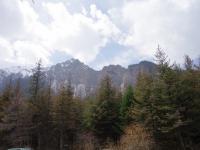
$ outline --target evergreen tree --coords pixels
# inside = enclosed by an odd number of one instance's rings
[[[145,73],[141,72],[138,74],[137,81],[134,91],[135,91],[135,101],[134,106],[132,110],[132,118],[136,121],[143,124],[143,122],[145,126],[152,130],[154,129],[154,124],[155,116],[154,118],[155,112],[153,102],[154,104],[153,99],[151,99],[152,88],[153,80],[151,76]]]
[[[89,130],[90,130],[90,129],[92,125],[91,122],[92,124],[92,118],[95,106],[96,104],[97,106],[96,101],[97,100],[93,97],[88,97],[84,99],[83,104],[83,113],[82,117],[83,121],[82,119],[83,122],[82,122],[84,129]]]
[[[9,100],[11,101],[9,105],[5,108],[4,109],[5,114],[2,120],[1,127],[1,129],[5,131],[6,133],[6,137],[5,137],[8,144],[14,146],[22,146],[29,145],[30,136],[28,135],[27,128],[26,128],[28,125],[28,119],[25,117],[29,116],[24,111],[24,104],[21,91],[20,83],[20,79],[18,79],[16,86],[13,90],[13,95],[11,99]],[[29,123],[30,125],[30,122]]]
[[[151,98],[153,99],[155,112],[156,113],[155,120],[156,131],[159,133],[164,133],[172,131],[175,128],[180,124],[180,116],[178,110],[177,112],[176,102],[177,96],[175,92],[176,92],[177,85],[178,79],[176,78],[176,74],[170,65],[170,63],[167,59],[167,55],[160,49],[158,48],[156,55],[156,59],[158,68],[158,72],[157,76],[155,76],[152,87],[152,93]]]
[[[40,61],[36,64],[36,66],[33,70],[33,75],[31,76],[30,89],[30,101],[29,106],[31,114],[30,115],[32,122],[31,133],[30,133],[32,136],[32,144],[35,148],[36,146],[38,150],[44,149],[47,143],[48,144],[45,140],[48,138],[49,130],[50,130],[48,127],[50,120],[50,100],[51,102],[50,89],[52,87],[46,88],[45,85],[45,76],[43,71],[41,59]]]
[[[3,117],[4,115],[4,108],[8,107],[9,103],[10,105],[11,100],[13,97],[13,90],[12,83],[12,79],[11,77],[8,83],[7,82],[5,87],[6,88],[4,88],[0,98],[0,122]]]
[[[200,123],[200,76],[199,71],[194,69],[194,65],[192,60],[189,56],[185,56],[185,69],[180,76],[180,85],[179,87],[181,88],[178,93],[179,97],[178,98],[177,105],[181,116],[181,120],[184,124],[178,128],[178,136],[183,149],[185,149],[188,147],[193,148],[193,145],[197,144],[199,142],[200,138],[199,139],[200,131],[199,129]]]
[[[13,97],[13,90],[12,83],[12,79],[10,78],[9,82],[7,82],[5,87],[2,92],[0,98],[0,123],[2,127],[3,122],[4,122],[3,120],[6,115],[6,111],[10,104]],[[4,137],[5,137],[7,133],[6,132],[5,128],[1,127],[0,128],[0,135],[2,138],[0,139],[0,143],[4,143],[6,142]]]
[[[166,139],[162,141],[161,138],[166,137],[183,124],[180,113],[177,107],[177,101],[179,96],[180,84],[178,73],[174,70],[167,59],[166,55],[159,47],[156,54],[157,68],[157,73],[153,77],[143,74],[139,74],[138,81],[135,89],[136,105],[133,111],[133,116],[145,123],[146,127],[152,130],[155,136],[155,138],[161,142],[165,141]]]
[[[34,102],[36,106],[37,105],[37,101],[39,101],[39,97],[42,91],[41,91],[44,86],[44,84],[45,80],[44,82],[45,77],[42,66],[42,61],[40,60],[36,63],[36,67],[32,70],[31,82],[30,83],[30,97],[33,104]]]
[[[173,147],[176,141],[172,140],[173,135],[174,137],[174,132],[178,127],[182,125],[181,117],[176,105],[177,101],[179,86],[179,79],[176,72],[173,69],[174,65],[170,65],[170,61],[169,61],[167,56],[159,47],[156,53],[157,71],[156,75],[153,76],[153,78],[151,86],[150,98],[151,104],[152,118],[149,119],[152,123],[152,127],[155,139],[158,141],[159,144],[163,149],[167,144],[169,149],[170,145]]]
[[[130,114],[131,109],[133,109],[133,105],[135,101],[133,90],[132,86],[130,84],[125,91],[123,95],[120,107],[120,116],[124,125],[125,122],[125,124],[130,123],[131,119],[131,114],[130,116],[131,112]]]
[[[115,141],[117,140],[122,133],[121,124],[120,126],[119,109],[118,104],[116,98],[116,94],[114,89],[112,86],[110,78],[107,75],[101,82],[100,87],[98,91],[98,98],[97,104],[93,109],[92,121],[91,126],[96,136],[100,138],[100,140],[104,141],[107,139],[111,139]]]
[[[54,125],[57,137],[58,137],[59,149],[62,150],[64,149],[64,146],[68,146],[69,149],[69,145],[73,143],[74,133],[75,121],[73,99],[73,90],[71,84],[72,83],[68,83],[67,87],[63,86],[60,90],[59,95],[56,101],[55,105],[53,118],[54,120]]]
[[[42,150],[46,148],[46,149],[50,148],[51,144],[49,144],[49,141],[52,140],[50,137],[52,134],[52,132],[51,132],[53,128],[52,125],[52,117],[51,113],[52,109],[51,89],[51,83],[49,83],[48,87],[46,87],[44,88],[42,93],[39,97],[38,106],[40,106],[36,108],[34,112],[35,115],[33,119],[34,123],[35,125],[36,123],[36,128],[35,128],[36,133],[40,133],[39,134],[37,138],[38,138],[38,148],[41,148]]]

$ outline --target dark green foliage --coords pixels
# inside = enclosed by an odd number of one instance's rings
[[[152,130],[154,129],[155,113],[155,109],[152,107],[154,107],[153,103],[153,99],[151,97],[152,89],[152,85],[153,81],[152,77],[147,74],[143,73],[139,73],[138,78],[138,80],[134,92],[135,90],[135,103],[132,112],[132,116],[134,120],[143,124],[148,128]]]
[[[197,70],[195,69],[191,59],[187,56],[185,58],[185,69],[180,76],[180,86],[181,88],[178,94],[178,99],[177,103],[178,109],[180,113],[183,124],[184,125],[179,128],[179,137],[181,138],[182,142],[182,147],[189,147],[194,148],[194,144],[195,145],[199,144],[200,140],[199,136],[200,134],[199,126],[200,124],[200,73],[198,69]]]
[[[96,99],[93,97],[86,97],[88,98],[84,100],[83,107],[83,113],[82,118],[83,118],[82,122],[83,120],[82,124],[84,129],[89,130],[90,130],[90,129],[92,126],[93,113],[96,105],[97,105]]]
[[[134,105],[133,105],[135,101],[133,90],[132,86],[130,84],[126,89],[123,95],[121,104],[120,105],[120,116],[122,120],[122,124],[123,123],[127,124],[131,122],[132,118],[131,117],[131,109],[133,109]]]
[[[103,148],[108,140],[117,142],[121,135],[124,134],[122,130],[131,124],[142,125],[153,134],[157,149],[186,150],[198,150],[200,147],[200,63],[195,65],[189,56],[185,56],[185,63],[183,68],[175,64],[171,64],[166,55],[159,47],[156,54],[157,70],[154,74],[148,74],[142,71],[138,74],[138,78],[135,87],[128,86],[126,90],[122,93],[117,91],[118,87],[113,88],[111,79],[107,76],[102,80],[95,96],[88,97],[82,100],[74,96],[73,88],[70,82],[66,85],[64,84],[56,94],[51,91],[51,81],[46,80],[42,67],[41,62],[38,62],[36,68],[34,69],[30,84],[30,91],[24,95],[21,92],[19,79],[16,85],[9,81],[0,95],[0,146],[9,147],[24,147],[29,146],[39,150],[62,150],[67,149],[74,150],[83,149],[85,148],[79,148],[89,141],[94,144],[91,149],[99,148]],[[132,129],[136,133],[136,129]]]
[[[132,111],[132,116],[138,121],[145,124],[147,128],[153,131],[154,137],[162,149],[165,149],[166,145],[171,149],[184,149],[189,148],[194,149],[194,145],[198,145],[199,140],[198,136],[200,135],[199,128],[200,121],[199,117],[200,109],[199,105],[200,93],[199,71],[194,69],[192,61],[187,55],[185,58],[185,71],[176,65],[170,65],[170,63],[167,59],[167,57],[163,51],[159,47],[156,56],[157,65],[158,67],[157,74],[152,77],[141,72],[138,77],[138,81],[135,90],[136,103]]]
[[[7,94],[5,94],[7,99],[9,99],[9,106],[8,104],[5,108],[4,106],[4,115],[2,119],[1,120],[0,126],[2,130],[6,133],[6,136],[4,136],[4,142],[8,143],[8,144],[13,146],[22,145],[28,145],[30,140],[29,131],[28,133],[27,128],[30,124],[31,123],[29,119],[28,118],[28,113],[25,111],[26,107],[23,101],[23,98],[21,93],[20,82],[20,78],[17,82],[16,87],[5,88],[7,89],[6,91]],[[9,93],[12,92],[12,97]],[[7,91],[8,89],[10,92]]]
[[[0,100],[0,121],[4,115],[4,110],[10,103],[13,97],[14,92],[13,90],[12,83],[12,79],[10,79],[10,80],[6,85],[1,95]]]
[[[93,109],[91,123],[91,127],[96,136],[100,138],[103,142],[104,141],[108,139],[111,139],[116,141],[122,133],[121,124],[120,126],[119,110],[119,106],[114,88],[112,86],[110,78],[107,76],[102,80],[98,93],[98,98],[97,105],[95,105]]]
[[[39,61],[36,65],[35,69],[33,69],[33,73],[30,84],[30,99],[28,105],[30,113],[29,117],[31,121],[31,126],[29,131],[32,139],[31,140],[31,144],[33,147],[37,147],[38,150],[44,149],[48,144],[49,137],[52,125],[51,124],[52,121],[50,112],[51,108],[51,84],[50,82],[48,87],[44,86],[46,81],[44,75],[41,61]]]
[[[55,134],[58,137],[59,149],[62,150],[64,149],[64,145],[68,145],[72,144],[75,137],[76,119],[75,117],[79,117],[77,116],[73,116],[76,115],[76,109],[74,104],[73,91],[70,83],[68,83],[67,87],[63,86],[60,91],[58,98],[56,101],[54,110],[53,114],[53,118]]]
[[[6,85],[3,91],[0,96],[0,135],[1,137],[5,137],[7,134],[7,130],[4,129],[6,128],[3,128],[4,120],[4,119],[7,114],[7,106],[8,108],[11,103],[12,98],[13,100],[13,93],[12,80],[11,78],[7,84],[6,82]],[[0,144],[3,143],[7,143],[7,139],[6,141],[5,138],[1,138],[0,140]]]
[[[36,106],[37,104],[36,100],[37,102],[39,99],[40,94],[43,87],[44,87],[45,77],[43,72],[42,63],[40,59],[36,64],[36,66],[32,71],[32,73],[30,85],[30,97],[33,104],[34,102]]]

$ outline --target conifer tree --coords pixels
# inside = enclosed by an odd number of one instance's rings
[[[136,121],[143,124],[143,122],[145,126],[152,130],[154,129],[155,111],[153,103],[153,99],[151,99],[152,88],[153,80],[151,76],[143,72],[141,72],[138,74],[137,81],[134,91],[135,91],[135,101],[134,106],[131,113],[132,113],[132,118]]]
[[[185,65],[184,63],[185,68],[180,76],[180,86],[179,95],[177,103],[178,109],[180,113],[181,117],[181,121],[183,122],[183,125],[179,127],[177,131],[179,140],[180,140],[181,146],[185,150],[187,146],[193,148],[193,145],[199,140],[200,131],[199,129],[200,123],[200,75],[198,69],[196,71],[192,60],[189,56],[186,55],[185,58]]]
[[[45,77],[42,66],[42,61],[40,60],[36,63],[36,67],[32,70],[32,73],[30,85],[30,94],[32,103],[38,104],[37,103],[37,102],[39,99],[38,97],[40,96],[42,88],[44,87],[44,84],[45,80],[44,82]]]
[[[153,99],[153,103],[155,112],[155,121],[154,123],[155,127],[155,131],[160,134],[163,133],[168,133],[175,129],[176,128],[181,125],[180,115],[177,109],[176,103],[177,99],[177,95],[176,91],[178,82],[178,78],[176,78],[176,73],[172,68],[166,54],[159,47],[156,54],[156,59],[158,68],[158,72],[154,79],[152,87],[152,90],[151,99]]]
[[[131,112],[130,114],[131,108],[132,110],[134,106],[133,105],[135,101],[133,90],[132,86],[130,84],[126,89],[123,95],[120,107],[120,116],[122,120],[122,122],[126,124],[129,123],[130,123],[131,119]]]
[[[45,93],[46,88],[45,87],[45,76],[43,71],[41,59],[36,63],[36,67],[33,69],[33,73],[31,77],[30,88],[30,101],[29,105],[31,114],[32,124],[32,133],[31,133],[33,138],[32,141],[35,148],[36,146],[38,150],[41,150],[44,145],[43,135],[45,135],[44,131],[46,131],[46,123],[50,120],[47,120],[48,116],[48,111],[49,109],[47,103],[49,101],[48,97],[46,97]]]
[[[117,140],[122,133],[121,124],[120,126],[119,109],[118,104],[116,98],[116,94],[114,89],[112,86],[111,80],[107,75],[101,82],[100,87],[98,91],[97,105],[93,108],[92,122],[91,125],[94,132],[96,136],[100,138],[100,140],[104,141],[107,139],[111,139],[115,141]]]
[[[29,143],[30,137],[28,132],[27,131],[27,126],[30,125],[30,121],[28,125],[28,122],[27,113],[24,112],[24,104],[21,90],[20,83],[20,79],[18,79],[16,85],[13,90],[13,96],[12,96],[10,104],[5,108],[4,107],[5,114],[2,120],[1,127],[1,129],[5,131],[7,133],[6,136],[6,140],[8,143],[9,144],[13,146],[25,146],[29,145]]]
[[[58,137],[59,149],[62,150],[64,149],[64,146],[68,146],[69,149],[69,146],[73,141],[75,123],[75,119],[73,111],[73,90],[70,82],[68,82],[67,86],[62,86],[62,88],[60,90],[58,97],[56,101],[53,115],[54,125],[57,137]]]
[[[11,100],[13,97],[13,91],[12,82],[12,78],[10,78],[10,79],[6,84],[5,89],[4,87],[3,91],[1,95],[0,102],[0,122],[1,120],[4,115],[4,108],[8,107],[9,103],[10,105]]]
[[[6,114],[7,107],[9,106],[13,97],[13,90],[12,83],[12,79],[10,78],[9,82],[6,83],[5,87],[2,92],[0,96],[0,124],[2,125],[4,121],[2,120],[5,118]],[[3,142],[1,143],[5,143],[5,138],[6,132],[5,128],[1,127],[0,128],[0,135],[2,138],[0,139],[0,143]]]
[[[38,147],[42,148],[41,149],[49,148],[50,145],[48,141],[53,140],[50,137],[51,134],[52,136],[51,130],[52,132],[52,118],[51,114],[52,108],[51,89],[51,83],[49,83],[48,87],[44,87],[42,94],[39,96],[38,107],[35,112],[36,114],[35,119],[38,119],[36,120],[35,120],[38,125],[35,131],[39,133],[38,139],[40,143],[38,143]]]
[[[159,47],[156,54],[157,68],[157,73],[152,77],[143,73],[139,73],[137,84],[135,90],[135,94],[136,102],[135,106],[133,110],[133,117],[134,117],[144,123],[147,128],[152,130],[156,138],[161,141],[161,136],[165,136],[168,134],[170,134],[180,126],[183,124],[182,122],[180,113],[177,108],[177,101],[180,88],[179,86],[180,84],[178,73],[174,70],[167,59],[166,55]]]

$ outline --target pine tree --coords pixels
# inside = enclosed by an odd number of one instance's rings
[[[33,146],[36,147],[37,147],[38,150],[41,150],[45,145],[44,135],[48,135],[48,130],[46,127],[49,121],[49,115],[50,117],[49,108],[50,110],[49,106],[50,98],[47,93],[48,91],[46,90],[48,90],[45,86],[45,76],[43,71],[42,64],[41,60],[39,60],[36,65],[36,66],[33,70],[33,75],[31,76],[30,89],[30,101],[29,106],[31,114],[30,116],[32,120],[32,128],[31,126],[32,132],[31,130]]]
[[[39,133],[38,140],[38,147],[42,148],[40,149],[50,148],[49,145],[50,147],[49,141],[53,139],[50,138],[50,136],[52,133],[52,117],[51,113],[52,109],[51,89],[51,83],[49,83],[48,87],[46,87],[44,88],[42,93],[41,96],[39,96],[38,106],[40,106],[36,109],[35,114],[36,115],[35,118],[37,120],[34,120],[37,126],[36,127],[36,132]]]
[[[130,123],[131,119],[131,112],[130,114],[131,108],[132,110],[134,106],[133,105],[135,101],[133,90],[132,86],[130,84],[125,91],[123,95],[122,100],[120,107],[120,116],[122,120],[123,124],[125,124]]]
[[[5,87],[2,92],[0,98],[0,123],[2,127],[3,121],[4,123],[3,119],[4,119],[6,115],[6,111],[11,102],[12,98],[13,98],[13,94],[12,79],[10,78],[9,82],[7,82]],[[6,132],[5,128],[1,127],[0,128],[0,135],[2,138],[0,139],[0,143],[4,143],[3,144],[6,142],[5,137],[7,133]]]
[[[138,74],[137,81],[134,91],[135,91],[135,101],[134,106],[131,113],[132,114],[132,118],[136,121],[143,124],[143,122],[145,126],[152,130],[154,129],[154,118],[155,112],[153,99],[151,99],[152,89],[153,80],[151,76],[145,73],[141,72]]]
[[[156,59],[158,67],[158,73],[154,80],[152,90],[153,90],[151,96],[154,102],[154,104],[156,112],[156,117],[155,121],[157,130],[158,132],[163,133],[169,132],[181,124],[180,119],[180,115],[178,111],[177,110],[176,104],[177,96],[175,92],[176,88],[177,88],[178,78],[176,78],[176,72],[172,69],[172,65],[171,67],[170,64],[169,60],[167,60],[167,55],[160,49],[159,48],[156,54]]]
[[[5,131],[6,133],[6,139],[7,143],[13,146],[24,146],[29,144],[30,136],[29,137],[27,130],[26,132],[27,126],[25,125],[29,125],[27,123],[28,120],[26,115],[27,115],[24,111],[24,103],[22,99],[22,94],[20,84],[20,79],[18,79],[16,85],[16,86],[13,90],[13,95],[11,99],[9,100],[11,101],[9,105],[5,108],[4,107],[5,114],[2,120],[1,127],[1,129]]]
[[[111,80],[107,75],[101,82],[100,87],[98,91],[98,98],[97,105],[93,108],[92,122],[91,124],[94,134],[101,139],[103,143],[106,139],[110,139],[116,141],[122,133],[121,124],[120,126],[119,109],[118,104],[116,98],[116,94],[114,88],[112,87]]]
[[[180,91],[180,85],[179,72],[176,72],[173,68],[173,64],[171,67],[169,61],[165,53],[159,48],[158,49],[156,54],[157,68],[157,73],[152,77],[143,73],[139,73],[137,84],[135,89],[135,93],[136,103],[133,110],[133,117],[134,117],[141,122],[143,122],[147,128],[152,130],[157,140],[159,139],[160,143],[166,140],[160,140],[164,137],[171,134],[179,127],[183,124],[180,113],[178,110],[177,103]]]
[[[8,83],[6,83],[5,89],[4,87],[3,91],[1,95],[0,102],[0,122],[3,117],[4,115],[4,108],[8,107],[9,103],[10,105],[11,100],[13,97],[13,90],[12,83],[12,79],[11,77]]]
[[[189,56],[185,55],[185,62],[184,67],[185,65],[185,70],[183,70],[180,76],[180,86],[179,95],[177,103],[178,109],[181,115],[181,119],[183,123],[183,125],[178,128],[178,135],[181,142],[182,148],[186,149],[186,147],[190,147],[192,148],[195,143],[199,140],[200,130],[199,131],[200,123],[200,75],[198,69],[198,67],[196,71],[192,60]]]
[[[75,122],[74,110],[73,99],[73,91],[70,81],[67,86],[63,86],[60,90],[58,97],[55,104],[54,112],[53,117],[55,130],[57,134],[59,146],[59,149],[62,150],[64,149],[64,146],[69,146],[73,141],[74,132]]]
[[[34,104],[37,105],[37,101],[40,99],[38,97],[40,96],[42,88],[44,87],[44,81],[45,77],[42,66],[42,61],[40,60],[36,63],[36,67],[32,70],[32,73],[30,85],[30,95],[32,103],[36,103]]]

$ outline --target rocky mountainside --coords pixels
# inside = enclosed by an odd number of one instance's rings
[[[156,69],[156,65],[155,64],[151,62],[145,61],[140,62],[139,64],[129,65],[127,69],[119,65],[111,65],[103,67],[103,69],[99,71],[97,71],[93,69],[76,59],[71,59],[61,63],[59,63],[48,68],[45,68],[45,73],[47,77],[47,78],[52,80],[52,90],[53,88],[55,92],[56,91],[60,88],[60,86],[68,82],[70,80],[74,88],[75,94],[77,96],[84,97],[89,94],[94,93],[94,92],[97,88],[99,84],[99,83],[104,76],[109,75],[111,78],[113,82],[114,86],[115,86],[121,90],[122,90],[129,84],[135,85],[137,76],[137,74],[141,71],[149,73],[154,73]],[[12,68],[6,69],[1,69],[0,72],[0,89],[2,89],[6,82],[8,82],[11,77],[14,82],[17,78],[21,78],[23,89],[27,89],[31,73],[31,69],[27,69],[23,67],[16,67]]]

